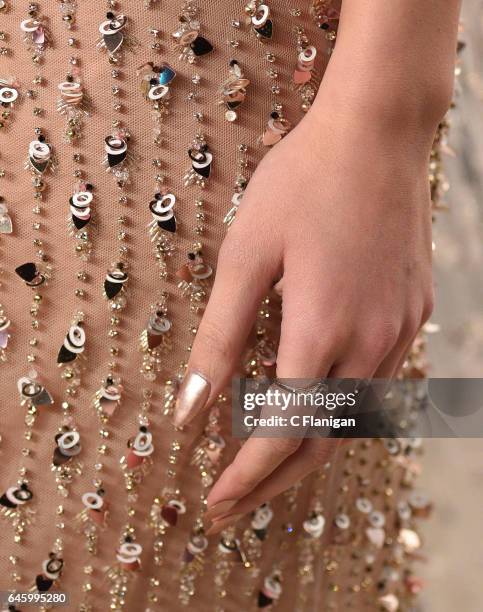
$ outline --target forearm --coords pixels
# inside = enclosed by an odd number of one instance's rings
[[[315,112],[329,100],[343,111],[344,107],[357,107],[360,112],[391,125],[397,118],[405,129],[416,128],[432,132],[449,105],[452,92],[460,0],[343,0],[337,43],[314,106]]]

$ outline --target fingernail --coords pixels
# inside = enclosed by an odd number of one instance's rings
[[[211,535],[216,534],[229,527],[233,525],[240,520],[243,516],[243,514],[233,514],[220,519],[213,522],[209,529],[205,532],[207,536]]]
[[[195,372],[189,372],[186,375],[180,387],[177,399],[173,420],[174,425],[179,427],[188,423],[202,410],[208,399],[211,387],[210,383],[202,376]]]
[[[235,506],[238,501],[237,499],[233,500],[224,500],[217,503],[210,507],[205,514],[204,517],[209,520],[216,520],[216,518],[226,514]]]

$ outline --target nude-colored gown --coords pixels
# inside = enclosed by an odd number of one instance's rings
[[[294,125],[304,117],[300,93],[291,82],[297,62],[297,26],[303,26],[308,42],[318,50],[315,67],[320,77],[328,60],[334,28],[319,29],[309,12],[310,1],[270,0],[273,38],[262,43],[245,20],[244,0],[199,0],[201,33],[215,48],[192,65],[179,60],[171,37],[178,24],[181,0],[156,0],[148,10],[142,0],[122,0],[111,10],[129,17],[125,32],[140,42],[133,52],[124,48],[119,78],[113,80],[107,54],[96,49],[99,24],[106,19],[107,2],[77,0],[76,24],[70,33],[63,24],[58,0],[40,0],[39,13],[45,16],[53,39],[40,66],[34,66],[22,40],[20,22],[27,18],[27,3],[15,2],[0,18],[8,53],[0,56],[0,78],[15,76],[21,93],[0,133],[0,190],[13,224],[13,233],[0,235],[0,303],[11,323],[5,363],[0,363],[0,495],[25,481],[34,495],[28,506],[35,514],[15,542],[11,516],[0,518],[0,590],[28,591],[38,575],[46,576],[42,564],[52,550],[64,561],[62,573],[49,592],[60,590],[69,593],[68,610],[182,610],[187,604],[198,612],[251,610],[272,605],[281,610],[410,610],[419,582],[410,567],[419,545],[414,516],[428,514],[428,503],[412,489],[418,451],[402,445],[388,448],[380,441],[360,441],[344,446],[328,467],[271,503],[273,520],[264,519],[263,512],[242,520],[236,528],[210,538],[207,549],[193,558],[184,553],[195,528],[204,547],[199,523],[210,482],[202,484],[199,466],[192,464],[194,451],[203,439],[206,416],[181,432],[175,432],[170,419],[176,389],[199,318],[178,286],[177,270],[184,265],[195,242],[201,241],[204,261],[215,268],[218,249],[227,229],[223,219],[232,204],[241,143],[247,146],[245,176],[249,177],[268,148],[260,143],[275,99],[283,104],[283,114]],[[156,173],[166,176],[162,187],[176,195],[175,253],[167,259],[168,278],[162,281],[148,233]],[[168,317],[171,322],[172,350],[161,356],[161,367],[153,384],[140,373],[143,356],[138,347],[140,335],[162,290],[168,292]],[[169,112],[161,127],[162,145],[153,144],[152,105],[143,97],[136,69],[147,61],[168,62],[178,73],[172,85]],[[57,112],[58,84],[66,79],[71,55],[77,57],[84,89],[91,102],[79,142],[73,145],[63,141],[66,119]],[[153,436],[152,466],[129,498],[130,518],[126,513],[128,495],[120,459],[130,452],[126,444],[138,431],[143,388],[152,393],[147,425]],[[75,239],[68,233],[69,200],[75,188],[74,167],[94,186],[91,258],[84,264],[74,252]],[[114,116],[132,133],[128,148],[136,158],[125,205],[118,203],[120,191],[101,163]],[[56,357],[77,311],[85,314],[86,343],[80,385],[64,411],[66,383]],[[126,308],[122,312],[118,338],[107,338],[111,313],[102,288],[108,267],[118,260],[119,232],[125,230],[129,273]],[[42,215],[35,216],[31,173],[23,168],[36,127],[41,127],[59,162],[55,174],[46,173]],[[81,453],[70,461],[83,465],[61,496],[51,466],[58,429],[67,423],[81,434]],[[47,285],[42,287],[38,330],[32,330],[30,307],[34,293],[15,273],[16,266],[35,261],[37,249],[43,248],[53,271]],[[55,404],[38,408],[30,440],[23,437],[28,406],[21,406],[17,380],[34,368]],[[229,61],[235,57],[250,83],[236,122],[227,122],[218,89],[229,76]],[[182,183],[190,164],[187,151],[198,131],[202,131],[213,155],[212,173],[205,189]],[[113,360],[125,391],[114,415],[101,425],[92,400],[108,374]],[[214,478],[235,454],[239,441],[231,439],[228,403],[221,403],[220,432],[227,443],[217,463],[214,451],[199,451]],[[106,526],[74,518],[83,511],[82,494],[98,489],[101,480],[109,510]],[[127,522],[133,527],[135,542],[142,545],[139,567],[120,564],[116,556]],[[167,485],[186,503],[186,513],[176,512],[162,494]],[[85,533],[89,528],[97,539],[96,554],[88,553]],[[113,110],[112,84],[120,87],[120,111]],[[179,442],[176,465],[168,463],[173,441]],[[142,473],[150,459],[127,473]],[[276,302],[267,306],[276,324]],[[96,448],[102,443],[107,449],[99,460]],[[42,84],[31,83],[36,74],[43,75]],[[202,210],[194,205],[199,196],[205,201]],[[110,345],[119,347],[119,355],[110,355]],[[204,113],[202,123],[193,118],[194,112]],[[198,224],[205,226],[201,236],[194,233]],[[76,276],[81,270],[88,274],[83,282]],[[151,515],[157,517],[157,534],[153,529]],[[148,31],[154,27],[160,31],[156,38]],[[32,245],[35,237],[42,241],[42,247]],[[259,367],[256,354],[251,369]],[[69,35],[77,41],[69,48]],[[62,420],[66,411],[72,421]]]

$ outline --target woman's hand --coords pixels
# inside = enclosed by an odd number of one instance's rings
[[[373,121],[357,112],[325,108],[323,114],[316,108],[283,140],[265,156],[249,183],[236,219],[221,247],[212,294],[195,340],[175,416],[176,425],[188,422],[222,391],[236,367],[262,298],[279,278],[283,303],[283,316],[277,362],[278,378],[390,378],[395,374],[420,327],[431,314],[433,299],[431,271],[431,208],[427,174],[428,138],[375,128]],[[336,442],[317,439],[251,439],[244,444],[232,464],[225,470],[208,497],[209,517],[230,515],[215,523],[214,531],[277,494],[326,461]]]
[[[265,156],[249,183],[236,220],[222,246],[213,291],[193,346],[185,380],[180,390],[175,416],[177,426],[188,422],[217,397],[235,369],[261,300],[275,282],[283,294],[283,316],[277,362],[278,378],[390,378],[397,371],[420,326],[431,314],[433,299],[431,272],[431,208],[427,174],[429,154],[436,127],[451,101],[459,0],[431,0],[425,3],[403,0],[343,0],[337,45],[312,108],[298,126]],[[275,496],[327,461],[334,449],[334,440],[307,439],[249,438],[208,495],[206,519],[213,522],[207,533],[216,533],[258,505]]]

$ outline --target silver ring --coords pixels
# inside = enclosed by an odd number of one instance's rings
[[[328,389],[328,384],[322,381],[319,381],[307,387],[292,387],[283,383],[277,378],[274,378],[272,384],[284,390],[294,394],[311,392],[315,392],[323,389],[326,390]]]

